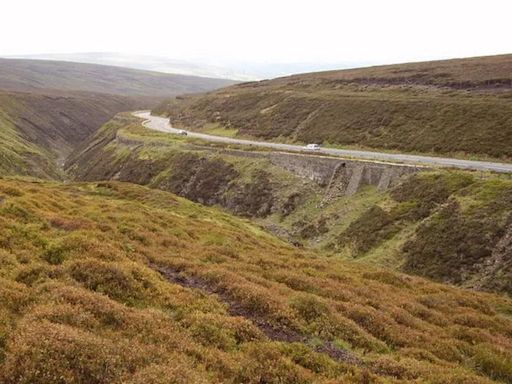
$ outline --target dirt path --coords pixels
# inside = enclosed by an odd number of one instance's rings
[[[262,331],[270,340],[274,341],[292,343],[302,343],[310,346],[317,352],[326,354],[334,360],[354,365],[363,366],[362,361],[347,351],[336,346],[329,341],[322,341],[322,344],[312,347],[313,342],[312,338],[287,327],[277,327],[267,321],[263,318],[256,316],[248,311],[239,303],[234,300],[225,293],[217,289],[213,286],[202,280],[194,277],[186,276],[168,267],[159,266],[155,264],[150,264],[151,268],[157,271],[168,281],[186,288],[194,289],[198,289],[207,294],[215,294],[224,303],[228,306],[228,311],[231,316],[243,317],[250,321]]]

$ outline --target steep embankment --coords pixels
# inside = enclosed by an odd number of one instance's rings
[[[174,99],[160,105],[154,112],[170,116],[174,125],[199,129],[228,128],[241,134],[267,139],[279,138],[301,142],[316,142],[368,148],[463,156],[474,155],[508,160],[512,159],[512,55],[397,65],[299,75],[272,80],[237,85],[206,94]]]
[[[295,206],[299,200],[305,196],[313,196],[321,193],[314,182],[306,181],[281,168],[274,166],[265,158],[258,158],[257,153],[243,152],[224,152],[222,148],[216,148],[200,142],[196,145],[178,136],[149,131],[141,126],[141,120],[127,114],[121,114],[106,124],[66,162],[66,171],[78,180],[98,180],[113,179],[149,185],[175,193],[194,201],[209,205],[221,205],[240,215],[252,217],[264,217],[271,213],[284,214]]]
[[[382,199],[370,207],[348,226],[331,245],[335,249],[365,260],[379,260],[399,257],[401,269],[407,272],[417,274],[437,280],[463,286],[512,294],[512,255],[510,245],[512,226],[512,178],[489,177],[481,178],[469,173],[455,172],[427,172],[409,177]]]
[[[63,185],[0,180],[0,382],[9,383],[86,382],[92,384],[177,382],[182,383],[396,383],[417,382],[440,383],[478,383],[511,382],[512,302],[499,296],[469,292],[411,277],[314,255],[287,246],[244,221],[160,191],[114,182]]]
[[[10,174],[27,175],[46,178],[60,177],[61,172],[59,164],[76,146],[80,144],[93,132],[118,112],[153,106],[164,98],[178,94],[210,90],[233,82],[226,80],[174,75],[98,65],[50,61],[28,60],[0,59],[0,175]]]
[[[49,95],[38,93],[5,92],[0,90],[0,175],[28,175],[45,178],[58,178],[61,172],[59,164],[72,150],[76,146],[81,143],[100,126],[120,111],[133,109],[138,105],[137,101],[119,96],[81,93],[70,93],[58,95]]]
[[[323,249],[338,256],[382,265],[437,280],[474,288],[512,294],[511,277],[510,235],[512,228],[512,181],[509,176],[448,171],[421,171],[397,165],[376,164],[293,154],[278,154],[240,149],[236,150],[144,129],[136,118],[121,114],[108,123],[69,160],[66,170],[79,180],[98,180],[113,179],[138,183],[169,191],[203,204],[221,206],[236,214],[252,218],[256,222],[294,244]]]

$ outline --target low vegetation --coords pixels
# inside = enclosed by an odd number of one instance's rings
[[[428,172],[413,175],[391,191],[389,198],[379,201],[351,223],[335,242],[335,247],[349,248],[352,256],[364,258],[370,255],[405,231],[411,234],[401,238],[401,246],[394,249],[395,257],[399,259],[400,268],[407,272],[417,274],[437,280],[469,287],[512,293],[510,282],[512,271],[510,263],[510,246],[512,239],[512,180],[508,177],[488,177],[480,179],[470,173],[460,172]]]
[[[185,138],[147,130],[140,125],[140,120],[127,114],[121,114],[107,124],[78,152],[68,159],[66,166],[67,172],[79,181],[114,179],[147,185],[174,193],[200,203],[208,205],[220,205],[239,215],[249,217],[265,217],[271,214],[285,216],[296,207],[299,201],[321,190],[312,182],[306,182],[291,173],[273,165],[264,157],[258,157],[258,153],[247,152],[209,146],[205,143],[195,143]]]
[[[288,246],[248,223],[212,208],[206,208],[162,191],[116,182],[65,184],[5,180],[0,180],[0,301],[0,376],[3,383],[49,383],[72,382],[103,383],[231,383],[299,383],[376,382],[483,383],[512,381],[512,336],[512,301],[495,295],[470,292],[371,267],[320,256]]]
[[[60,96],[50,94],[10,92],[0,91],[0,175],[26,175],[44,178],[57,179],[63,177],[61,166],[65,157],[91,134],[118,112],[136,107],[137,103],[133,100],[121,97],[79,93],[70,93]]]
[[[329,198],[328,188],[277,166],[256,152],[219,148],[178,136],[159,133],[142,128],[138,119],[127,115],[120,115],[103,127],[67,165],[70,173],[80,180],[97,180],[114,179],[142,184],[172,192],[202,204],[222,206],[237,215],[251,218],[254,222],[293,244],[323,250],[338,257],[381,265],[436,280],[473,288],[512,294],[510,252],[512,241],[512,181],[509,176],[457,171],[425,171],[403,178],[399,184],[387,191],[380,191],[372,186],[362,187],[357,194],[349,196],[339,195]]]
[[[512,262],[512,181],[509,176],[448,171],[426,171],[407,175],[385,192],[370,184],[343,196],[327,185],[273,163],[267,154],[148,131],[130,114],[119,114],[86,140],[86,136],[129,100],[119,97],[70,92],[63,96],[0,92],[0,243],[0,382],[5,383],[335,383],[512,383]],[[235,87],[205,96],[177,99],[161,107],[170,114],[182,111],[180,123],[192,123],[209,132],[229,136],[248,134],[310,141],[311,127],[322,127],[330,143],[339,143],[336,111],[345,109],[356,144],[395,148],[393,135],[409,134],[408,148],[442,153],[456,151],[507,158],[509,84],[505,78],[485,77],[481,64],[499,77],[509,57],[471,60],[465,73],[447,73],[448,63],[406,65],[398,77],[395,67],[358,71],[315,74]],[[477,141],[473,125],[454,132],[460,135],[459,147],[446,146],[446,130],[463,114],[482,125]],[[431,118],[435,107],[440,129],[428,144],[415,125]],[[22,178],[26,175],[56,179],[63,176],[56,163],[79,147],[65,163],[66,173],[83,182],[62,183]],[[504,138],[489,151],[488,135],[500,121]],[[353,111],[380,121],[378,126],[354,120]],[[451,284],[499,294],[463,290]],[[254,132],[248,132],[248,121],[256,122]],[[380,118],[391,107],[390,120]],[[397,116],[407,117],[397,126]],[[269,229],[289,243],[268,233]]]
[[[136,77],[125,91],[122,79],[95,66],[18,61],[6,71],[0,59],[0,86],[18,91],[35,83],[24,81],[30,73],[45,72],[39,86],[55,85],[56,91],[0,92],[0,383],[132,383],[512,383],[512,224],[512,180],[509,176],[449,171],[411,171],[387,190],[378,190],[374,181],[343,194],[332,183],[348,184],[345,162],[322,182],[273,160],[268,152],[203,142],[190,138],[145,130],[134,116],[121,113],[88,136],[117,111],[137,105],[167,83],[157,74]],[[457,62],[428,63],[296,76],[268,82],[243,84],[211,94],[175,99],[158,107],[179,123],[224,136],[249,135],[300,141],[323,139],[326,144],[352,144],[381,148],[510,158],[510,55]],[[138,99],[81,92],[93,90],[105,79],[113,93],[126,92]],[[174,90],[205,85],[173,76]],[[81,182],[47,181],[64,176],[61,165],[70,152],[63,171]],[[94,79],[87,82],[88,71],[98,69]],[[74,70],[87,75],[81,78],[70,77]],[[495,293],[464,290],[454,285]],[[58,72],[65,65],[71,72]]]
[[[57,95],[75,91],[113,95],[143,99],[154,102],[163,98],[185,93],[202,92],[230,85],[235,82],[230,80],[163,73],[125,68],[117,66],[111,66],[60,61],[19,59],[0,59],[0,89],[12,91],[35,92],[54,90]]]
[[[213,124],[246,135],[260,138],[302,142],[318,142],[328,145],[464,157],[492,158],[510,161],[512,156],[512,77],[512,55],[397,65],[297,75],[271,80],[240,84],[205,94],[178,98],[163,103],[153,112],[169,116],[174,125],[201,130]]]

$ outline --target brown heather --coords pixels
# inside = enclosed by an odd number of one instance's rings
[[[512,301],[496,295],[472,292],[381,269],[321,256],[288,246],[248,222],[160,191],[118,182],[66,184],[6,180],[0,180],[0,382],[9,383],[406,383],[487,383],[512,381]]]
[[[274,164],[269,160],[250,157],[255,153],[246,149],[236,151],[248,157],[233,156],[226,148],[191,139],[150,130],[141,126],[140,119],[120,113],[88,140],[81,151],[69,158],[66,169],[70,175],[81,181],[116,180],[141,184],[171,192],[201,204],[221,206],[236,215],[246,217],[290,243],[329,252],[343,258],[381,265],[438,281],[482,290],[512,294],[512,175],[450,170],[427,170],[404,177],[386,192],[373,186],[363,186],[353,195],[329,196],[329,189]]]
[[[246,136],[298,142],[419,153],[464,157],[496,158],[509,161],[512,157],[512,55],[381,66],[337,71],[302,74],[270,80],[240,84],[209,93],[178,98],[162,103],[154,112],[170,116],[174,125],[203,130],[215,124]]]

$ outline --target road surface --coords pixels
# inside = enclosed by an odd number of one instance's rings
[[[512,164],[491,162],[466,160],[447,158],[400,154],[355,150],[351,150],[327,148],[321,148],[320,150],[308,151],[315,154],[323,154],[342,157],[348,157],[358,159],[373,160],[404,163],[405,164],[438,167],[447,167],[471,170],[501,172],[502,173],[512,173]],[[299,152],[303,152],[307,151],[304,146],[241,139],[210,135],[191,131],[187,131],[189,137],[198,138],[207,141],[263,147],[284,151]],[[182,130],[171,127],[169,119],[151,115],[149,111],[138,111],[133,113],[137,117],[145,119],[143,125],[147,128],[158,131],[176,134]]]

